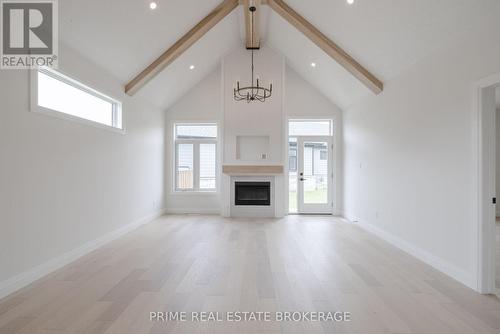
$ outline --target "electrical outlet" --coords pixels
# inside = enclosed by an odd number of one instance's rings
[[[266,160],[267,159],[267,155],[268,154],[265,153],[261,154],[261,158],[262,160]]]

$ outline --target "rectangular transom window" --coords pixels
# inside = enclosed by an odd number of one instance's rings
[[[123,129],[122,118],[121,103],[79,82],[51,69],[39,69],[36,71],[35,104],[36,102],[35,110],[68,119],[77,120],[119,129]]]
[[[289,136],[332,136],[333,132],[332,120],[289,120]]]
[[[217,145],[218,131],[217,124],[211,123],[196,123],[184,124],[174,124],[175,160],[175,168],[174,177],[175,191],[190,192],[212,192],[216,191],[217,185]]]

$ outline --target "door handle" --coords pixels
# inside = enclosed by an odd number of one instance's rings
[[[303,178],[300,178],[300,181],[304,181],[308,179]]]

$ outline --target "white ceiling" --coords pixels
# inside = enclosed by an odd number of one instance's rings
[[[497,22],[500,9],[500,0],[376,0],[356,0],[351,7],[343,0],[286,0],[287,3],[382,80],[386,82],[437,49],[465,35],[477,33],[491,22]],[[158,7],[154,12],[149,9],[149,0],[60,0],[60,35],[62,42],[106,69],[125,84],[143,69],[221,2],[221,0],[156,0]],[[300,33],[265,5],[262,11],[261,27],[263,42],[279,52],[285,55],[290,66],[341,108],[345,108],[371,93],[355,79]],[[236,47],[244,47],[244,20],[243,11],[241,7],[220,23],[184,54],[138,93],[162,108],[167,108],[212,70],[228,51]],[[192,64],[197,67],[192,72],[187,68]],[[315,68],[310,67],[312,61],[319,65]]]
[[[97,64],[106,69],[125,84],[146,67],[219,4],[221,0],[156,0],[158,8],[152,12],[149,8],[149,0],[66,0],[60,2],[60,37],[63,43],[76,50]],[[185,53],[139,91],[136,95],[148,99],[156,106],[166,109],[182,96],[192,87],[212,71],[219,63],[222,56],[241,44],[238,26],[238,12],[234,11],[211,30]],[[195,70],[189,70],[189,65],[195,65]]]
[[[492,0],[473,1],[469,0],[358,0],[350,6],[345,0],[285,0],[288,4],[326,35],[342,47],[371,72],[385,83],[418,61],[436,50],[467,34],[475,33],[484,27],[484,22],[497,20],[500,12],[500,1]],[[282,19],[274,13],[270,16],[269,43],[274,44],[286,55],[291,66],[339,106],[344,109],[370,93],[315,46],[305,42],[299,31],[292,27],[286,28]],[[313,71],[308,65],[313,61],[319,64]]]
[[[241,45],[240,37],[236,28],[238,24],[237,12],[233,12],[212,29],[180,57],[171,64],[156,77],[143,87],[136,95],[146,98],[158,106],[165,109],[169,107],[187,92],[191,88],[208,75],[219,65],[222,57],[231,50]],[[194,71],[189,69],[190,65],[195,65]]]
[[[348,72],[334,61],[324,52],[300,32],[275,13],[273,11],[270,16],[269,31],[269,45],[287,57],[287,64],[319,90],[332,101],[342,109],[348,106],[350,101],[356,101],[371,93],[367,88]],[[316,63],[316,68],[311,67],[312,62]]]

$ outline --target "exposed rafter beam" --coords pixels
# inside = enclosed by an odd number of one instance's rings
[[[153,78],[176,59],[204,35],[213,27],[235,9],[239,4],[239,0],[225,0],[173,45],[125,86],[125,92],[130,95],[132,95],[145,85],[149,81]]]
[[[359,80],[367,87],[376,94],[383,92],[383,83],[372,74],[340,47],[332,41],[299,14],[295,11],[282,0],[267,0],[269,6],[287,21],[294,26],[331,57]]]
[[[261,9],[260,4],[261,0],[243,0],[243,7],[245,18],[246,40],[246,49],[256,49],[260,48],[260,13]],[[253,5],[256,9],[253,22],[252,21],[252,14],[249,9]]]

